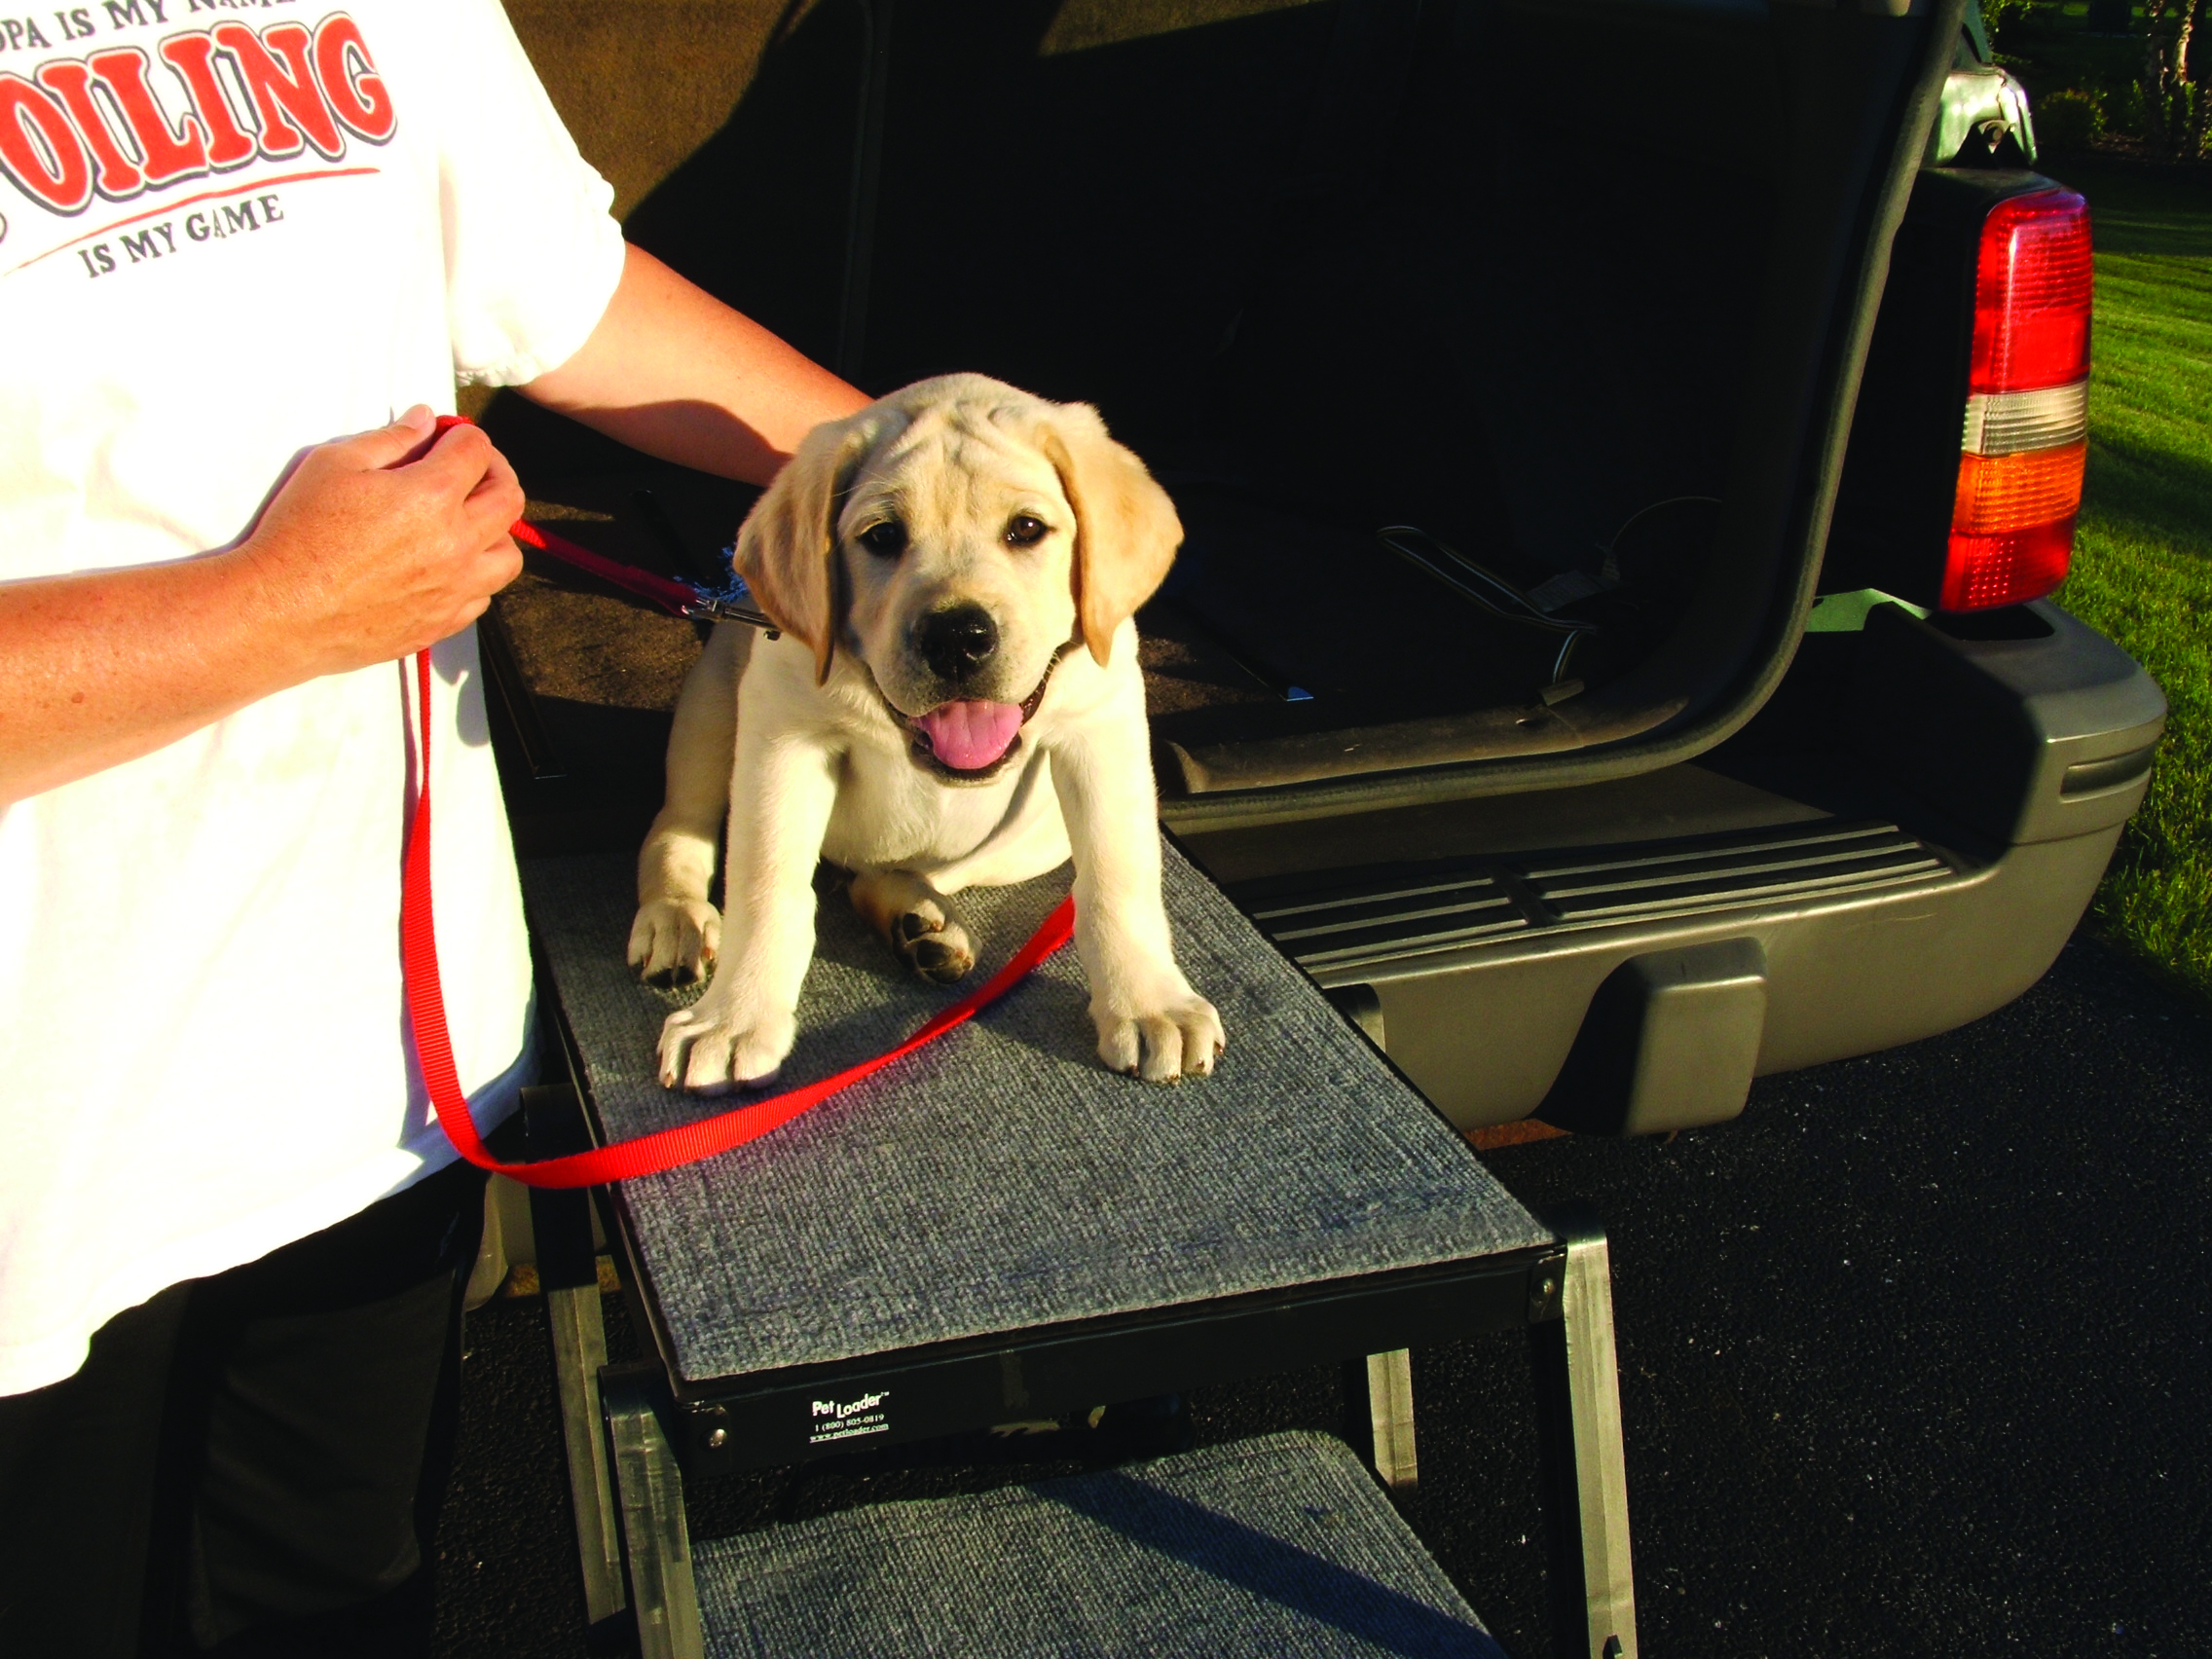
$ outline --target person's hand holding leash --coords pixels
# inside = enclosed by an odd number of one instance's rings
[[[396,659],[461,631],[485,610],[493,595],[519,574],[523,561],[507,530],[521,513],[525,495],[508,463],[479,427],[461,424],[434,435],[430,410],[419,405],[390,425],[311,449],[274,497],[240,551],[259,570],[272,610],[309,659],[310,674],[339,673]]]
[[[0,682],[0,805],[148,753],[258,699],[310,680],[400,659],[467,626],[522,567],[508,531],[525,500],[512,469],[480,430],[464,425],[437,434],[430,411],[420,405],[389,425],[311,449],[276,490],[244,540],[229,550],[163,564],[0,584],[0,656],[12,669]]]

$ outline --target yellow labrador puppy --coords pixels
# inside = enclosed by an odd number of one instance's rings
[[[1166,573],[1182,535],[1171,501],[1088,405],[1051,403],[977,375],[923,381],[811,433],[740,529],[735,564],[781,637],[719,625],[681,694],[667,762],[667,797],[643,850],[629,961],[651,983],[683,983],[714,971],[701,1001],[668,1017],[658,1048],[663,1085],[712,1093],[771,1079],[793,1045],[795,1001],[815,945],[813,872],[820,858],[852,871],[851,902],[899,956],[924,977],[949,983],[972,968],[977,953],[952,899],[967,886],[1020,883],[1075,859],[1076,944],[1088,977],[1100,1057],[1111,1068],[1160,1083],[1209,1072],[1225,1042],[1220,1018],[1176,966],[1161,891],[1161,856],[1134,614]],[[707,899],[726,809],[725,918]]]

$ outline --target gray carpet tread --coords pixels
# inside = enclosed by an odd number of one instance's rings
[[[700,1381],[1514,1250],[1551,1235],[1493,1179],[1461,1139],[1202,876],[1167,846],[1165,887],[1179,962],[1223,1014],[1230,1046],[1214,1076],[1164,1088],[1108,1073],[1095,1058],[1085,979],[1072,945],[968,1025],[762,1139],[697,1165],[624,1184],[640,1260],[685,1379]],[[654,1043],[666,1013],[696,996],[639,986],[623,961],[635,898],[633,862],[621,855],[527,861],[522,869],[531,917],[607,1132],[622,1139],[697,1119],[735,1104],[661,1088]],[[883,1051],[1014,953],[1067,889],[1067,870],[1016,888],[969,890],[960,899],[982,961],[963,987],[936,987],[912,977],[861,923],[841,891],[824,891],[795,1048],[774,1088],[794,1088]]]
[[[1123,1467],[969,1495],[868,1506],[696,1545],[693,1559],[709,1653],[716,1659],[988,1659],[992,1656],[1114,1659],[1167,1655],[1331,1659],[1375,1655],[1503,1659],[1478,1620],[1345,1444],[1322,1435],[1288,1432]]]

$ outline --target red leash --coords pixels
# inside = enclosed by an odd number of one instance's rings
[[[522,520],[510,527],[510,535],[520,543],[549,554],[651,602],[675,615],[688,616],[699,598],[698,591],[688,583],[668,578],[606,557]]]
[[[519,543],[558,559],[652,603],[670,614],[688,619],[733,620],[763,628],[775,637],[773,623],[750,604],[750,595],[733,573],[729,588],[719,593],[687,581],[671,579],[600,554],[525,521],[517,521],[508,532]],[[448,415],[435,418],[435,433],[441,434],[455,426],[473,424],[465,416]]]
[[[420,783],[404,857],[401,924],[403,980],[419,1062],[437,1120],[460,1155],[471,1164],[537,1188],[581,1188],[651,1174],[703,1160],[759,1138],[849,1087],[959,1026],[1013,987],[1073,937],[1074,899],[1063,899],[1017,954],[985,983],[930,1018],[899,1047],[830,1077],[691,1123],[594,1150],[534,1162],[508,1163],[495,1159],[482,1142],[458,1081],[437,961],[430,864],[430,661],[427,648],[416,654],[417,757]],[[517,523],[516,537],[569,559],[574,554],[625,573],[608,578],[653,598],[634,577],[692,595],[693,590],[564,543],[553,549],[531,526]]]

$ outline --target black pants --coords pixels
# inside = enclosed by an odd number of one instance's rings
[[[224,1274],[174,1287],[104,1325],[77,1376],[28,1394],[0,1398],[0,1653],[11,1659],[130,1659],[134,1655],[414,1655],[428,1652],[431,1613],[430,1541],[450,1461],[458,1400],[460,1302],[481,1235],[482,1175],[457,1164],[330,1229]]]

